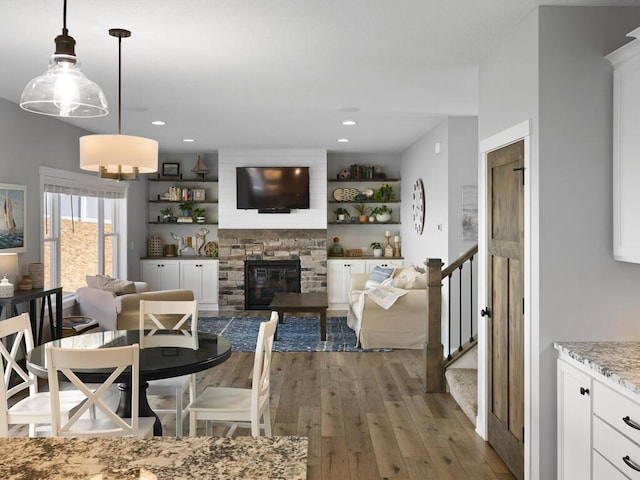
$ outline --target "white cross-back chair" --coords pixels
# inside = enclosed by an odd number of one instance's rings
[[[135,344],[127,346],[93,349],[70,349],[46,346],[46,356],[51,397],[52,423],[52,435],[57,436],[152,436],[155,417],[138,417],[139,397],[139,345]],[[115,406],[107,403],[104,398],[108,390],[123,372],[130,377],[131,395],[130,418],[121,418],[115,412]],[[63,420],[60,414],[59,401],[59,371],[83,393],[87,400],[68,420]],[[79,367],[90,369],[114,369],[108,378],[93,392],[72,370]],[[95,418],[81,418],[88,408],[94,406],[99,413]]]
[[[18,356],[24,352],[30,352],[34,346],[30,320],[28,312],[23,314],[0,321],[0,437],[8,437],[8,425],[23,424],[29,424],[29,436],[36,436],[36,425],[51,425],[50,392],[38,392],[37,378],[33,373],[25,371],[18,362]],[[76,390],[59,392],[61,414],[63,418],[68,418],[71,411],[77,407],[86,397]],[[28,396],[18,401],[9,408],[9,400],[15,395],[28,389]],[[10,387],[10,381],[13,376],[15,383]]]
[[[278,313],[272,311],[270,321],[261,323],[259,331],[254,359],[252,382],[252,389],[240,388],[216,387],[207,387],[190,406],[190,435],[195,437],[197,420],[207,420],[206,433],[210,435],[210,423],[226,426],[230,427],[227,433],[228,437],[232,436],[238,426],[243,427],[251,427],[251,436],[260,436],[260,430],[264,430],[265,436],[271,437],[270,402],[270,374],[272,347],[278,321]]]
[[[140,300],[140,322],[139,326],[142,338],[145,328],[151,326],[152,330],[146,333],[147,338],[141,340],[141,347],[152,346],[151,339],[157,329],[164,329],[183,330],[185,337],[191,337],[191,333],[187,331],[189,318],[191,321],[191,331],[197,332],[198,308],[198,301],[150,301]],[[195,374],[150,381],[148,383],[147,395],[166,396],[175,396],[175,409],[168,409],[154,408],[155,413],[176,414],[176,436],[182,436],[184,419],[189,414],[188,405],[184,405],[183,398],[185,392],[189,390],[189,404],[195,399],[196,389],[196,381]],[[197,336],[192,336],[195,341],[192,348],[197,349]]]

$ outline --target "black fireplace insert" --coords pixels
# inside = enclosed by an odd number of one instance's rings
[[[250,310],[262,310],[267,309],[273,298],[275,293],[286,292],[300,292],[300,260],[249,260],[245,261],[245,309]]]

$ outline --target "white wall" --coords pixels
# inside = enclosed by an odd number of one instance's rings
[[[530,479],[554,478],[556,469],[556,409],[555,354],[551,342],[559,340],[637,339],[640,329],[637,320],[640,302],[636,292],[640,279],[640,267],[614,261],[612,255],[612,68],[602,56],[627,41],[625,34],[640,24],[640,8],[541,7],[525,19],[480,65],[480,87],[479,140],[483,140],[523,121],[531,120],[531,162],[529,170],[531,222],[525,228],[531,233],[531,305],[530,316],[532,339],[530,391],[532,396],[530,429],[531,443],[525,446],[530,460]]]
[[[450,117],[448,141],[449,147],[449,174],[448,191],[449,197],[448,214],[449,236],[449,261],[453,261],[477,243],[477,237],[473,240],[463,240],[462,208],[463,204],[463,186],[473,186],[477,188],[478,181],[477,176],[478,144],[478,117]]]
[[[446,265],[477,242],[462,240],[462,185],[477,185],[477,124],[477,117],[450,117],[439,124],[402,153],[402,223],[403,253],[406,259],[406,263],[423,267],[426,258],[441,258]],[[423,180],[425,194],[425,223],[423,232],[420,236],[415,230],[412,221],[412,200],[414,183],[419,177]],[[435,153],[436,142],[440,147],[440,153]]]
[[[327,182],[327,162],[325,150],[311,150],[220,150],[218,156],[219,194],[218,215],[220,228],[228,229],[232,228],[241,229],[263,228],[270,229],[327,229],[327,204],[326,200]],[[288,214],[259,214],[257,210],[240,210],[236,208],[236,166],[310,166],[310,209],[294,209]]]

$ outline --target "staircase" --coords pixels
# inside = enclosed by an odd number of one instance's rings
[[[473,260],[477,250],[477,245],[443,269],[441,259],[428,259],[426,263],[427,269],[427,308],[428,330],[427,341],[425,345],[425,392],[441,392],[448,390],[470,420],[475,426],[477,413],[477,319],[475,313],[477,309],[474,303],[474,293],[478,281],[474,284]],[[444,290],[447,294],[443,296],[443,284],[448,281]],[[441,326],[446,323],[445,332]]]
[[[467,351],[465,355],[459,357],[459,360],[448,367],[445,371],[445,378],[447,387],[450,393],[474,426],[476,422],[477,410],[477,378],[478,374],[477,365],[477,344],[474,347]]]

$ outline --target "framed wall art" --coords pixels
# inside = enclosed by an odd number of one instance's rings
[[[176,162],[163,162],[162,167],[162,176],[171,177],[178,177],[180,174],[180,164]]]
[[[17,253],[26,252],[26,186],[6,184],[0,184],[0,253]]]
[[[206,200],[205,189],[193,189],[193,200],[196,201],[204,201]]]

